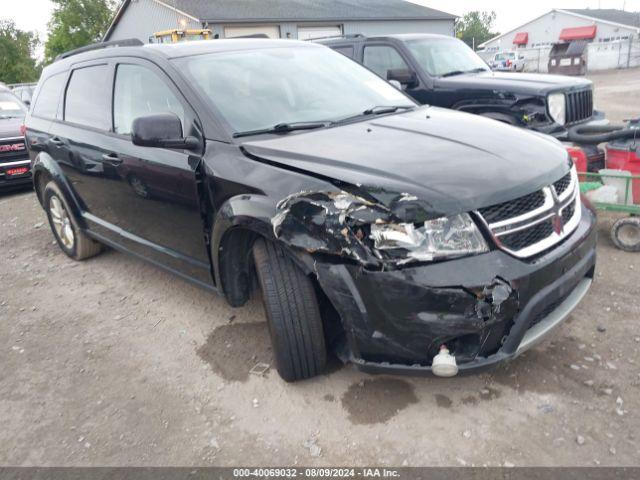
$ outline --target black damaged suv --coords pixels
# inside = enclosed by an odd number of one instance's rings
[[[103,244],[135,255],[224,296],[233,307],[245,304],[255,284],[261,287],[279,375],[291,382],[323,373],[328,350],[365,370],[446,375],[478,369],[519,355],[563,321],[589,289],[595,266],[595,216],[580,200],[576,172],[565,150],[554,140],[473,115],[432,107],[422,107],[371,72],[322,45],[301,42],[241,39],[170,45],[122,46],[106,44],[68,54],[44,70],[26,125],[36,190],[61,250],[78,261],[100,253]]]
[[[586,79],[566,76],[505,72],[492,72],[488,65],[471,49],[459,39],[436,34],[399,34],[376,37],[366,37],[359,35],[326,39],[317,41],[328,46],[362,64],[385,79],[398,82],[405,92],[419,103],[448,108],[481,115],[513,125],[528,128],[564,139],[570,126],[604,120],[604,115],[593,108],[592,82]]]

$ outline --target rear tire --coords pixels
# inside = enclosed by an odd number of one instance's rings
[[[65,198],[58,186],[53,182],[49,182],[45,187],[43,195],[43,205],[47,215],[51,229],[58,244],[62,251],[71,258],[80,261],[94,256],[98,254],[102,251],[102,245],[96,242],[89,237],[82,231]]]
[[[614,224],[611,230],[611,237],[613,242],[616,247],[624,251],[631,252],[640,252],[640,217],[630,217],[617,220]]]
[[[282,247],[274,243],[259,239],[253,246],[253,256],[264,303],[278,373],[287,383],[308,378],[321,374],[326,368],[327,355],[322,321],[313,283],[295,264]]]

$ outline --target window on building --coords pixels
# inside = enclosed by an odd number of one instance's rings
[[[386,80],[389,69],[390,70],[397,69],[408,69],[408,66],[395,48],[387,46],[372,46],[370,47],[366,47],[364,53],[364,65]]]
[[[166,83],[156,73],[145,67],[137,65],[120,64],[117,69],[114,92],[114,132],[120,134],[130,134],[133,121],[139,117],[162,113],[173,113],[177,115],[184,125],[184,109],[181,103]]]
[[[58,111],[62,92],[64,88],[64,83],[66,79],[66,73],[60,73],[47,78],[42,85],[41,89],[33,109],[33,115],[39,117],[50,119],[54,119],[59,118]]]
[[[73,70],[66,93],[64,116],[65,121],[102,130],[110,130],[110,102],[109,67],[105,64]]]

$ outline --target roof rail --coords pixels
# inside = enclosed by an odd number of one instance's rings
[[[60,60],[89,51],[104,49],[114,47],[121,47],[142,46],[145,44],[137,38],[135,38],[120,40],[97,43],[78,48],[61,54],[56,57],[54,61]]]
[[[312,42],[317,41],[321,41],[331,39],[350,39],[361,38],[365,38],[367,37],[363,34],[358,33],[356,34],[336,35],[332,36],[322,37],[310,39],[308,41]]]

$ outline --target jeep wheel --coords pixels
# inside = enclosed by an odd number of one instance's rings
[[[44,192],[44,205],[51,228],[55,238],[62,251],[70,257],[76,260],[82,260],[96,255],[102,251],[102,245],[94,241],[81,231],[76,220],[72,215],[64,196],[58,187],[54,182],[49,182],[46,186]]]
[[[282,378],[289,382],[312,377],[324,372],[326,364],[326,350],[323,327],[318,303],[312,281],[301,271],[287,255],[283,248],[276,244],[258,239],[253,248],[253,255],[266,313],[277,369]]]

